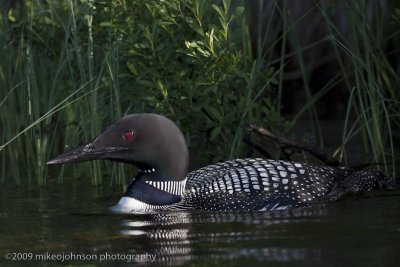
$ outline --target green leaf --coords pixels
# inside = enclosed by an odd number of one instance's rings
[[[219,7],[215,4],[213,4],[211,5],[214,10],[216,10],[220,17],[221,18],[225,18],[224,12],[222,11],[220,7]]]
[[[243,13],[244,9],[244,7],[242,6],[240,6],[236,8],[232,15],[230,20],[232,20],[238,17]]]
[[[204,31],[198,23],[197,21],[190,17],[188,17],[187,16],[186,21],[190,26],[193,30],[194,30],[199,34],[202,36],[204,36]]]
[[[223,3],[225,11],[228,11],[229,9],[230,4],[231,0],[223,0]]]
[[[138,75],[136,67],[135,68],[134,64],[127,62],[129,63],[126,63],[127,66],[129,71],[135,76],[136,76]]]
[[[210,138],[210,140],[214,140],[221,132],[221,127],[219,126],[215,128],[211,131]]]
[[[98,24],[100,25],[98,26],[103,27],[111,27],[114,25],[110,22],[102,22]]]
[[[146,80],[140,80],[137,82],[141,85],[145,85],[144,86],[152,88],[153,86],[154,88],[154,84],[150,81]]]
[[[211,106],[207,108],[208,111],[215,121],[221,121],[222,116],[221,115],[219,111],[215,108]]]
[[[185,41],[185,46],[188,48],[197,48],[198,46],[197,42],[194,41],[194,42]]]

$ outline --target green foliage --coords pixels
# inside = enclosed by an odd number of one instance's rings
[[[281,126],[283,121],[277,109],[266,95],[274,78],[274,71],[262,58],[254,59],[240,50],[241,37],[235,39],[231,35],[232,30],[238,31],[247,26],[241,18],[244,14],[244,6],[232,6],[230,1],[121,1],[70,1],[27,1],[25,9],[11,11],[13,20],[3,18],[3,27],[11,28],[5,37],[19,36],[11,40],[3,40],[3,47],[8,44],[9,51],[19,46],[12,56],[6,57],[13,68],[16,63],[13,58],[23,57],[21,61],[24,69],[18,70],[17,74],[28,79],[25,83],[18,85],[23,96],[8,92],[10,97],[22,103],[13,106],[10,99],[4,102],[8,111],[19,109],[15,122],[10,123],[1,143],[11,140],[13,135],[45,114],[46,130],[26,129],[23,135],[30,134],[36,135],[28,138],[16,138],[3,162],[29,162],[26,176],[36,178],[38,183],[43,184],[46,176],[44,163],[49,156],[91,139],[106,125],[126,114],[144,112],[151,112],[163,114],[176,121],[185,133],[190,147],[201,148],[200,158],[206,156],[211,161],[241,156],[241,138],[249,120],[269,125],[267,114],[275,113],[272,128]],[[90,163],[92,183],[101,183],[104,169],[99,163]],[[66,105],[51,121],[49,110],[68,97],[69,102],[79,98],[74,104]],[[4,84],[4,88],[10,88],[23,79],[15,77],[11,83]],[[24,159],[20,158],[27,146],[31,151]],[[80,176],[82,167],[74,168],[74,176]],[[120,184],[125,179],[122,171],[117,177]],[[3,113],[0,119],[3,123],[10,118]],[[35,106],[35,113],[24,109],[29,106]],[[18,143],[22,148],[14,150]],[[25,176],[13,172],[13,176]],[[84,88],[77,93],[75,88]],[[34,90],[30,89],[34,80]]]
[[[229,13],[230,1],[226,1],[220,6],[209,1],[136,1],[135,4],[126,6],[127,10],[117,6],[115,27],[121,30],[121,49],[124,54],[123,59],[132,76],[129,82],[131,86],[131,99],[125,99],[125,106],[130,105],[145,111],[164,114],[177,121],[184,130],[191,145],[203,147],[210,153],[214,161],[226,157],[235,136],[239,134],[245,125],[238,123],[238,118],[244,117],[246,121],[263,118],[263,111],[259,108],[263,98],[255,99],[260,91],[266,91],[272,80],[272,74],[265,63],[258,63],[256,71],[253,67],[254,61],[242,53],[237,44],[237,40],[231,40],[228,29],[243,12],[243,7],[239,6]],[[230,157],[238,156],[241,152],[236,146]],[[126,13],[131,14],[128,19],[118,20],[118,18],[125,18]],[[236,24],[235,28],[244,26]]]

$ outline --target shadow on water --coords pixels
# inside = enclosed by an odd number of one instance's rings
[[[167,212],[149,215],[119,215],[110,213],[103,207],[109,207],[118,200],[118,195],[109,193],[109,187],[100,188],[82,187],[78,183],[70,185],[53,185],[39,191],[30,191],[13,188],[0,190],[1,199],[0,208],[1,261],[9,265],[21,265],[27,262],[6,260],[3,255],[10,253],[32,253],[36,264],[52,266],[57,262],[65,265],[78,264],[90,264],[108,266],[127,266],[133,263],[142,263],[166,266],[204,265],[211,266],[290,266],[397,266],[400,261],[400,192],[381,192],[362,197],[350,198],[341,201],[270,213],[260,212],[222,213],[212,212]],[[91,259],[79,260],[68,259],[69,254],[80,255],[92,255]],[[64,255],[64,259],[55,260],[46,258],[47,254]]]

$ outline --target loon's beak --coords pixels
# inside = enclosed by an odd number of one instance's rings
[[[121,147],[96,147],[92,146],[92,143],[87,143],[89,144],[84,145],[62,154],[48,161],[46,164],[58,164],[71,163],[88,161],[98,159],[105,159],[109,157],[113,152],[118,152],[123,150],[127,150],[129,148]]]

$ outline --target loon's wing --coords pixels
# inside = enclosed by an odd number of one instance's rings
[[[284,161],[269,160],[261,159],[241,159],[219,163],[202,168],[188,174],[186,191],[183,197],[184,202],[195,208],[213,210],[272,210],[290,206],[294,206],[302,204],[315,202],[324,198],[326,193],[330,191],[334,186],[339,176],[344,175],[344,171],[338,168],[328,167],[323,166],[319,167],[310,165]]]

